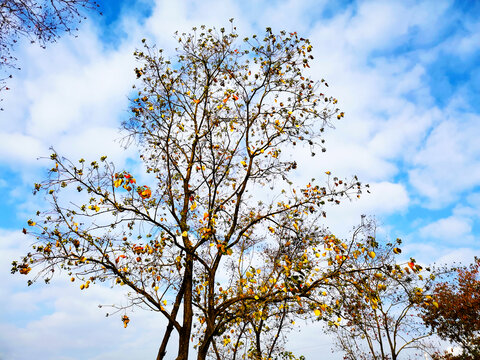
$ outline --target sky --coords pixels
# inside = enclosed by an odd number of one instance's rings
[[[298,184],[313,177],[320,181],[325,180],[325,170],[345,177],[357,176],[371,187],[371,194],[328,210],[326,223],[334,233],[345,234],[360,221],[361,214],[375,217],[382,227],[382,237],[403,239],[404,256],[412,256],[422,263],[470,263],[480,252],[480,99],[480,2],[444,0],[426,1],[349,1],[297,0],[253,1],[213,0],[193,1],[138,0],[132,1],[99,1],[104,16],[88,13],[75,36],[66,35],[44,49],[24,41],[15,49],[21,71],[14,72],[7,91],[2,91],[4,111],[0,112],[0,290],[0,359],[147,359],[155,356],[164,323],[154,314],[137,310],[129,328],[124,329],[118,316],[105,317],[106,305],[125,301],[120,290],[97,286],[86,293],[60,275],[49,285],[37,283],[27,288],[25,278],[10,274],[10,262],[28,251],[32,241],[20,233],[26,222],[42,204],[42,198],[32,196],[33,183],[44,180],[51,147],[68,158],[96,159],[105,154],[122,169],[137,156],[134,149],[122,149],[120,124],[128,115],[129,95],[135,79],[133,53],[143,38],[172,54],[175,45],[172,33],[201,25],[227,27],[232,17],[241,35],[262,34],[268,25],[276,32],[283,30],[297,33],[312,40],[314,59],[310,70],[313,77],[329,81],[329,95],[336,97],[345,116],[326,136],[327,153],[312,158],[299,153]],[[310,324],[292,336],[290,350],[314,360],[320,353],[329,354],[331,341],[317,324]]]

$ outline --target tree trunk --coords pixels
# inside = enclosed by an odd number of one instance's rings
[[[213,326],[208,326],[207,324],[207,328],[204,335],[202,344],[200,345],[199,350],[197,356],[197,360],[205,360],[209,350],[212,339],[213,330]]]
[[[188,360],[188,355],[189,351],[191,332],[193,315],[192,300],[192,292],[193,270],[193,258],[191,254],[187,254],[185,264],[185,270],[184,277],[185,281],[183,316],[183,324],[182,329],[179,334],[179,344],[178,355],[176,360]]]
[[[175,324],[171,321],[169,321],[160,347],[157,356],[156,360],[163,360],[166,354],[166,348]],[[172,311],[171,315],[174,320],[176,319],[180,305],[181,305],[181,301],[184,295],[185,285],[185,280],[181,286],[177,294],[175,302]]]
[[[158,352],[156,360],[163,360],[166,354],[166,347],[168,343],[171,333],[173,329],[173,324],[170,322],[168,323],[165,334]]]

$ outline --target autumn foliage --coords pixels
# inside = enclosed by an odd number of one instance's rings
[[[447,359],[478,359],[480,356],[480,279],[479,275],[480,265],[480,259],[476,257],[474,263],[467,267],[456,268],[455,277],[452,281],[439,283],[434,290],[435,298],[439,306],[434,308],[426,308],[423,315],[423,319],[427,325],[434,329],[441,338],[451,341],[462,348],[463,354],[459,356],[449,355],[451,354],[438,355],[438,358]]]

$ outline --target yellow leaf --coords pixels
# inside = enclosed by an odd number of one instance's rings
[[[432,303],[437,309],[439,307],[438,303],[434,301]]]
[[[293,225],[296,230],[298,231],[299,229],[298,224],[295,222]]]
[[[245,161],[241,161],[241,163],[243,166],[247,166],[247,165]]]
[[[166,307],[167,303],[167,300],[163,300],[163,303]]]
[[[371,251],[370,253],[369,251],[369,255],[372,259],[375,258],[376,255],[375,252]]]
[[[188,232],[187,231],[183,231],[185,232],[182,232],[182,237],[187,237],[188,236]]]
[[[123,179],[120,179],[120,178],[116,180],[115,179],[114,184],[115,188],[117,188],[121,186],[123,182]]]
[[[191,208],[190,206],[191,211],[196,210],[194,209],[198,206],[197,205],[195,201],[191,206]]]
[[[129,320],[128,316],[124,315],[122,318],[122,322],[124,323],[124,328],[126,328],[130,320]]]
[[[321,311],[319,309],[315,309],[314,312],[315,316],[317,316],[317,317],[321,315]]]

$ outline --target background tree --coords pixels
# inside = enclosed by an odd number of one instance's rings
[[[16,58],[13,54],[14,46],[21,38],[25,38],[31,42],[37,42],[43,47],[48,43],[54,41],[65,32],[72,33],[70,32],[77,30],[75,25],[83,20],[82,10],[93,9],[97,9],[99,5],[93,0],[2,0],[0,4],[0,91],[4,90],[8,90],[5,79],[13,77],[6,72],[15,67]]]
[[[35,267],[33,281],[42,276],[47,283],[56,271],[66,274],[84,290],[99,282],[129,287],[129,305],[121,309],[124,326],[129,325],[128,306],[139,306],[161,313],[169,321],[156,359],[163,359],[172,331],[178,334],[178,360],[187,360],[192,337],[200,360],[206,359],[209,349],[233,346],[231,339],[251,330],[256,339],[273,334],[273,326],[293,313],[316,318],[331,311],[325,300],[333,280],[362,270],[350,262],[356,257],[368,257],[372,250],[370,244],[357,241],[348,244],[320,227],[326,203],[339,204],[343,197],[360,196],[361,185],[356,178],[348,181],[329,176],[325,187],[310,183],[298,188],[289,179],[289,173],[297,168],[294,158],[283,155],[297,145],[306,147],[314,157],[316,149],[325,151],[322,134],[333,118],[342,118],[344,113],[335,107],[337,100],[322,93],[323,81],[316,83],[303,73],[312,59],[310,42],[294,33],[273,34],[268,27],[264,39],[253,36],[239,43],[234,27],[229,34],[222,28],[219,32],[202,26],[189,34],[176,35],[179,45],[177,56],[171,60],[165,58],[161,51],[144,43],[144,50],[134,53],[142,65],[134,70],[141,81],[131,107],[132,117],[124,125],[129,143],[138,147],[145,173],[136,179],[130,171],[118,169],[104,157],[87,165],[84,159],[74,163],[53,152],[51,159],[53,163],[48,180],[35,185],[35,193],[44,192],[50,204],[49,210],[37,212],[37,218],[28,221],[29,233],[37,239],[32,252],[13,264],[12,271],[27,274]],[[258,349],[259,341],[248,341],[248,357],[256,359],[276,348],[274,344]]]
[[[345,353],[344,359],[349,360],[386,359],[397,360],[402,352],[413,359],[417,359],[424,354],[408,351],[413,349],[423,352],[427,350],[431,352],[430,345],[424,341],[432,334],[423,323],[419,315],[422,305],[429,309],[436,309],[438,304],[428,293],[436,276],[429,269],[425,270],[412,259],[406,263],[402,264],[396,262],[395,255],[401,252],[399,247],[401,240],[397,239],[395,243],[380,244],[375,238],[375,222],[369,222],[363,227],[355,230],[363,232],[368,241],[375,250],[375,256],[369,257],[360,257],[356,259],[356,266],[363,269],[372,268],[358,273],[353,273],[346,284],[340,284],[336,287],[341,304],[336,312],[341,320],[328,328],[335,336],[336,346]],[[340,278],[335,281],[344,279]]]
[[[440,283],[435,286],[434,293],[435,300],[438,302],[438,307],[425,307],[422,317],[426,325],[430,327],[444,340],[449,340],[458,345],[462,348],[462,354],[458,356],[454,356],[448,353],[443,355],[438,354],[437,357],[447,359],[478,359],[480,356],[480,279],[479,275],[480,265],[480,258],[475,258],[475,262],[468,267],[463,267],[455,269],[455,277],[453,281]]]

